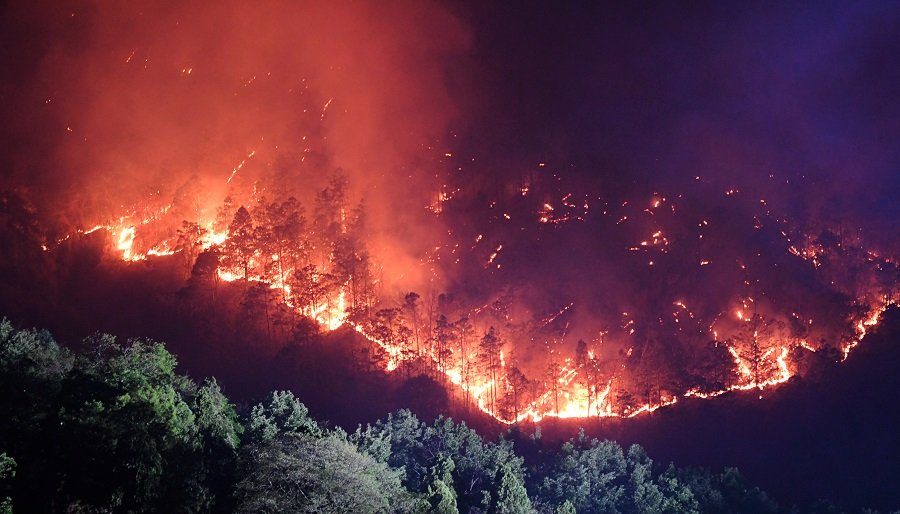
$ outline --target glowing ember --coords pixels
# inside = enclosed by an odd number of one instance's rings
[[[753,314],[757,301],[750,296],[740,299],[740,307],[732,312],[739,331],[730,342],[724,344],[736,374],[736,380],[715,389],[690,388],[682,392],[660,390],[643,401],[628,400],[624,393],[629,387],[627,369],[622,363],[622,371],[598,376],[596,370],[604,365],[595,348],[585,348],[583,360],[578,363],[564,358],[543,381],[539,391],[526,397],[503,348],[496,349],[496,366],[487,370],[471,364],[481,356],[480,350],[442,346],[440,333],[409,352],[410,329],[399,338],[393,321],[377,326],[351,319],[350,297],[359,286],[352,277],[335,288],[328,284],[331,263],[319,271],[301,272],[298,264],[283,263],[280,253],[265,255],[254,253],[245,262],[223,259],[215,273],[224,282],[248,281],[268,284],[271,289],[283,292],[284,302],[301,314],[316,320],[324,330],[333,331],[347,325],[384,353],[383,368],[389,372],[401,369],[406,361],[426,360],[479,409],[502,423],[511,424],[527,420],[536,422],[546,418],[631,417],[649,413],[678,402],[680,398],[713,398],[731,391],[761,390],[787,382],[796,372],[790,356],[791,345],[813,353],[819,350],[804,339],[792,343],[783,335],[776,334],[758,314]],[[143,254],[134,250],[140,227],[156,219],[152,216],[135,225],[122,224],[117,228],[99,225],[78,232],[85,235],[104,229],[114,233],[115,247],[123,260],[130,262],[145,260],[148,256],[163,257],[178,253],[173,239],[160,241]],[[870,329],[878,324],[882,313],[897,300],[884,297],[862,317],[853,323],[853,335],[839,346],[845,360]],[[198,231],[197,246],[203,250],[216,248],[219,253],[235,251],[230,230],[215,231],[213,222],[197,223],[208,228]],[[570,303],[535,322],[538,330],[553,326],[575,307]],[[674,300],[672,318],[675,323],[698,319],[683,300]],[[660,229],[639,245],[645,247],[669,244]],[[638,327],[631,314],[623,312],[623,327],[626,334],[634,335]],[[488,256],[487,265],[493,264],[505,247],[499,243]],[[545,224],[555,209],[545,203],[541,222]],[[514,396],[524,398],[520,404],[511,405],[500,401]],[[307,282],[287,283],[286,278],[307,276]],[[625,360],[634,358],[634,347],[629,347],[623,354]],[[263,271],[266,259],[277,273]],[[346,213],[342,210],[339,218],[342,226],[346,227]],[[808,256],[790,247],[787,253]],[[487,312],[484,306],[473,310],[474,314]],[[709,331],[718,340],[718,331],[710,326]],[[385,313],[386,321],[394,318],[390,311]],[[653,208],[658,208],[662,200],[654,200]],[[480,233],[474,240],[477,245],[483,237]]]
[[[293,198],[268,203],[258,184],[242,197],[251,206],[235,208],[229,195],[221,204],[199,209],[198,220],[183,221],[178,231],[169,230],[171,203],[160,208],[137,208],[107,224],[98,224],[59,238],[55,244],[104,230],[109,233],[113,248],[122,262],[178,257],[189,271],[202,252],[209,252],[219,281],[245,283],[248,290],[263,284],[271,299],[316,322],[324,332],[348,327],[366,340],[380,357],[379,365],[388,372],[414,367],[428,371],[457,392],[466,405],[473,405],[499,422],[508,424],[549,418],[630,417],[647,414],[686,398],[713,398],[731,391],[760,391],[786,382],[798,373],[803,353],[838,348],[843,361],[897,300],[896,292],[872,292],[873,286],[861,287],[841,341],[826,342],[834,327],[821,327],[802,313],[802,305],[785,314],[772,306],[772,297],[756,289],[754,261],[739,257],[729,266],[738,276],[739,292],[713,312],[703,297],[682,289],[653,293],[664,307],[657,317],[630,307],[607,320],[597,339],[579,342],[575,357],[566,357],[565,346],[577,305],[569,299],[542,313],[521,314],[522,306],[500,296],[475,308],[453,307],[452,295],[429,301],[427,314],[414,292],[399,306],[389,300],[365,243],[358,234],[363,212],[347,205],[346,181],[336,177],[317,199],[313,230],[305,227],[304,211]],[[617,211],[607,203],[603,210],[589,211],[588,195],[561,193],[537,204],[538,182],[510,190],[517,201],[532,203],[529,209],[514,210],[494,199],[487,202],[491,223],[511,226],[532,223],[542,234],[566,229],[549,228],[571,221],[586,221],[590,215],[609,218],[609,225],[631,234],[621,238],[623,252],[642,256],[641,265],[667,273],[673,253],[681,252],[685,239],[700,240],[716,225],[699,217],[688,224],[701,234],[685,234],[666,226],[667,216],[675,216],[678,196],[653,195],[649,203],[622,201]],[[471,252],[480,268],[497,275],[506,271],[506,263],[523,259],[515,244],[480,227],[460,237],[464,243],[436,245],[420,262],[428,267],[443,259],[458,265]],[[666,337],[714,343],[701,358],[713,359],[714,377],[689,377],[683,386],[668,385],[653,377],[654,342]],[[779,235],[785,239],[784,253],[811,263],[816,273],[831,256],[821,243],[791,231],[786,225]],[[519,348],[544,344],[545,369],[523,371],[513,357]],[[441,216],[463,188],[445,183],[426,208]],[[685,260],[698,273],[716,272],[708,256],[716,248],[704,248],[703,252],[689,252]],[[869,250],[852,255],[863,255],[867,265],[878,271],[897,267],[891,260]],[[233,170],[225,182],[232,189],[232,180],[256,152],[252,151]],[[452,317],[443,315],[441,301],[451,306]],[[514,215],[520,212],[537,212],[537,219]],[[501,338],[492,326],[506,327]],[[52,251],[51,241],[42,250]]]

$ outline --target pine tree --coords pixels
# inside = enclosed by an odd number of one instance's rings
[[[299,308],[312,317],[319,313],[329,296],[338,289],[336,280],[332,275],[323,273],[317,270],[316,266],[311,263],[301,268],[294,270],[288,278],[288,283],[292,292],[292,298],[295,303],[295,307]]]
[[[298,266],[305,256],[306,246],[303,236],[305,228],[305,221],[302,207],[296,198],[291,197],[281,203],[273,202],[265,207],[260,225],[257,229],[259,243],[263,253],[270,257],[269,267],[266,271],[271,277],[270,281],[283,285],[282,289],[286,292],[285,282],[289,271]]]
[[[547,387],[552,394],[554,412],[559,414],[559,400],[560,386],[559,379],[562,371],[562,367],[556,354],[558,350],[554,349],[554,345],[547,341],[546,345],[549,358],[546,366],[544,370],[544,376]]]
[[[179,253],[183,261],[188,277],[202,246],[201,241],[206,232],[198,223],[184,220],[180,228],[177,232],[176,246],[174,250]]]
[[[213,227],[215,231],[220,232],[227,230],[230,223],[233,218],[233,210],[234,200],[230,195],[225,198],[220,206],[216,210],[216,215]]]
[[[420,320],[419,303],[420,295],[414,292],[410,292],[405,295],[402,308],[407,326],[411,327],[412,335],[412,340],[415,345],[415,351],[417,356],[421,356]]]
[[[392,357],[396,358],[397,355],[401,354],[403,348],[398,342],[398,327],[399,309],[395,308],[386,308],[377,311],[372,322],[372,335],[384,345],[388,350]],[[381,353],[376,350],[375,354]]]
[[[485,371],[490,380],[489,397],[491,410],[496,411],[498,383],[500,376],[501,363],[500,362],[500,351],[502,343],[497,332],[494,327],[490,327],[481,339],[480,344],[479,360],[482,367]]]
[[[457,496],[453,486],[453,482],[452,473],[455,468],[454,461],[450,458],[445,456],[441,456],[429,471],[427,482],[426,496],[432,508],[432,512],[436,514],[458,514],[457,501]]]
[[[575,508],[570,500],[566,500],[555,510],[555,514],[577,514]]]
[[[777,327],[775,320],[755,313],[751,318],[743,323],[739,331],[735,336],[735,340],[741,349],[741,354],[747,362],[752,383],[761,389],[768,376],[774,371],[774,360],[768,356],[774,348],[771,339],[773,333]]]
[[[475,371],[475,367],[472,358],[470,346],[474,337],[474,328],[468,317],[464,317],[453,323],[453,331],[455,335],[457,346],[456,350],[458,363],[463,385],[466,391],[465,402],[466,409],[468,409],[471,396],[471,381]]]
[[[225,243],[222,260],[226,266],[241,270],[243,279],[249,278],[251,261],[255,250],[255,242],[252,218],[248,210],[242,206],[236,211],[228,230],[228,238]]]
[[[193,265],[188,283],[190,289],[197,289],[210,288],[212,292],[212,301],[216,302],[219,278],[218,272],[219,262],[219,253],[215,248],[211,248],[200,253]]]
[[[660,512],[664,499],[663,494],[653,479],[652,470],[653,461],[649,458],[643,448],[638,445],[632,445],[628,450],[626,458],[628,483],[626,489],[631,509],[627,510],[637,513]]]
[[[516,366],[512,366],[508,368],[506,379],[510,390],[510,405],[512,412],[512,419],[517,420],[524,404],[529,384],[529,380],[521,370]]]
[[[528,514],[534,511],[522,479],[515,474],[507,463],[503,463],[497,470],[491,494],[490,514]]]
[[[338,169],[330,179],[327,187],[318,193],[316,197],[313,218],[313,231],[315,238],[315,244],[321,266],[325,266],[330,259],[333,250],[339,238],[346,230],[347,210],[349,181],[346,175]]]
[[[589,352],[587,344],[584,340],[579,340],[576,345],[575,358],[575,364],[577,372],[576,378],[578,382],[582,384],[586,390],[587,412],[589,416],[596,391],[596,363]]]
[[[253,282],[251,286],[246,289],[242,298],[241,305],[243,318],[248,327],[255,326],[256,322],[261,318],[265,323],[265,332],[268,340],[271,341],[272,331],[271,333],[270,302],[270,290],[269,286],[261,282]]]
[[[436,366],[439,376],[446,368],[446,361],[451,353],[451,346],[455,339],[453,327],[446,316],[442,314],[436,319],[434,342],[435,343],[434,356]]]

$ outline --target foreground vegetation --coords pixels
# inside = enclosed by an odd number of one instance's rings
[[[60,347],[46,330],[17,330],[5,319],[0,324],[0,486],[0,512],[259,512],[448,513],[765,512],[785,512],[760,489],[746,485],[735,468],[719,472],[656,466],[639,445],[624,449],[614,442],[577,437],[559,447],[543,443],[539,433],[527,436],[514,431],[494,442],[487,442],[464,424],[441,417],[427,425],[405,409],[351,433],[316,422],[292,392],[274,392],[258,404],[237,410],[211,378],[200,385],[176,372],[176,359],[159,343],[135,339],[123,344],[110,335],[88,337],[79,353]],[[823,502],[811,510],[837,512]]]

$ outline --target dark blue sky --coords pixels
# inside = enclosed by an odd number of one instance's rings
[[[782,177],[807,177],[797,185],[822,197],[838,196],[864,219],[877,218],[877,230],[897,229],[897,193],[900,189],[900,61],[900,8],[896,2],[755,2],[742,5],[731,2],[672,3],[630,2],[610,6],[600,2],[529,3],[504,5],[475,2],[453,5],[474,30],[477,72],[470,89],[460,94],[474,104],[471,139],[478,152],[499,159],[546,159],[582,165],[588,174],[606,174],[660,187],[699,175],[718,177],[725,184],[762,182],[772,173]]]

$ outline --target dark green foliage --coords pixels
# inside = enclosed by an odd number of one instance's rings
[[[625,510],[636,513],[657,512],[661,511],[663,500],[662,492],[653,480],[652,471],[652,462],[641,447],[633,444],[628,450],[626,460],[627,470]]]
[[[626,455],[616,442],[587,439],[582,431],[578,437],[566,442],[556,454],[550,466],[544,469],[543,478],[538,487],[538,498],[559,510],[571,508],[580,513],[632,512],[685,513],[698,512],[698,504],[691,489],[680,480],[673,467],[661,474],[655,474],[652,461],[640,446],[632,445]]]
[[[567,500],[564,502],[554,511],[554,514],[576,514],[575,508],[571,501]]]
[[[503,463],[497,471],[491,493],[491,502],[489,513],[494,514],[527,514],[533,511],[532,505],[521,477],[515,473],[508,463]]]
[[[613,512],[622,504],[626,493],[624,479],[626,468],[625,458],[620,446],[610,441],[587,440],[582,431],[579,437],[568,442],[563,445],[554,461],[546,471],[539,489],[540,497],[554,505],[561,505],[568,500],[578,513]]]
[[[62,378],[70,369],[72,365],[72,359],[67,351],[59,347],[48,332],[44,330],[15,330],[5,317],[0,323],[0,341],[3,345],[0,355],[0,364],[5,372],[27,377],[50,380]]]
[[[677,470],[674,466],[670,464],[666,471],[658,476],[657,480],[658,486],[664,499],[660,510],[663,512],[695,512],[700,511],[698,502],[694,495],[694,493],[688,485],[678,479]]]
[[[290,391],[275,391],[270,396],[267,404],[260,403],[253,407],[248,423],[248,431],[249,441],[257,443],[273,441],[278,435],[304,435],[319,436],[323,434],[315,421],[309,417],[308,410]]]
[[[692,492],[698,504],[700,511],[707,513],[751,512],[768,513],[778,512],[779,508],[760,488],[747,486],[737,469],[731,468],[726,468],[722,473],[714,473],[704,469],[686,469],[678,471],[671,470],[666,473],[677,475],[681,483],[685,484]]]
[[[57,346],[48,333],[29,330],[15,331],[5,322],[1,323],[0,388],[4,411],[15,414],[0,420],[0,443],[20,464],[12,494],[17,510],[64,510],[72,506],[123,511],[146,511],[176,508],[193,511],[210,510],[218,498],[227,498],[229,458],[233,459],[239,428],[234,411],[213,381],[198,389],[192,381],[175,373],[176,359],[159,343],[135,340],[121,346],[111,335],[97,335],[86,341],[87,351],[75,357]]]
[[[15,476],[15,461],[5,453],[0,453],[0,514],[12,514],[12,501],[8,494],[11,479]]]
[[[242,429],[237,420],[237,415],[233,406],[223,394],[216,380],[212,378],[207,380],[198,391],[194,404],[194,410],[197,414],[197,424],[200,431],[208,441],[233,449],[237,448],[240,442],[240,433]]]
[[[199,389],[193,403],[193,408],[200,437],[199,446],[194,448],[193,455],[187,454],[182,460],[190,469],[186,481],[195,489],[208,488],[215,502],[210,505],[220,510],[229,506],[232,486],[235,479],[234,473],[241,434],[243,430],[234,407],[224,395],[215,379],[208,379]]]
[[[455,467],[453,460],[445,456],[441,456],[437,461],[430,471],[427,481],[426,490],[426,498],[430,505],[433,512],[437,514],[454,514],[458,513],[456,498],[456,493],[453,487],[453,482],[452,473]]]
[[[167,490],[180,495],[181,485],[171,484],[170,480],[193,479],[192,474],[183,475],[181,468],[171,465],[181,457],[191,459],[199,443],[195,416],[185,398],[192,394],[193,383],[174,374],[175,360],[160,344],[136,341],[124,347],[119,347],[111,336],[94,337],[90,356],[79,357],[70,377],[64,381],[58,411],[59,425],[69,427],[55,439],[61,443],[56,451],[64,457],[62,502],[77,499],[94,506],[121,507],[128,510],[142,510],[171,500]],[[211,500],[206,490],[192,488],[193,497],[179,500],[201,505]],[[77,472],[82,463],[92,460],[106,473],[88,474]]]
[[[238,513],[324,513],[328,512],[365,513],[411,512],[414,507],[412,498],[404,491],[400,483],[399,472],[390,469],[370,456],[358,452],[355,447],[338,437],[328,436],[319,438],[298,434],[286,434],[260,445],[251,445],[243,454],[240,469],[242,479],[237,485]]]
[[[84,353],[74,354],[59,346],[46,331],[16,330],[5,320],[0,321],[0,460],[0,514],[16,512],[312,512],[478,514],[708,513],[783,512],[762,490],[747,485],[735,468],[716,473],[702,469],[658,468],[639,445],[624,451],[616,442],[588,439],[583,432],[558,448],[546,448],[538,428],[529,439],[514,431],[495,442],[487,442],[464,424],[440,416],[429,425],[404,409],[349,435],[341,429],[327,430],[310,417],[306,406],[289,391],[276,391],[240,417],[213,378],[200,385],[176,373],[176,359],[159,343],[135,339],[124,344],[105,334],[87,339]],[[840,512],[832,503],[818,502],[810,512]],[[529,466],[514,452],[512,439],[523,445]]]
[[[460,512],[468,512],[472,509],[487,511],[491,506],[491,490],[500,467],[506,464],[508,473],[521,482],[525,476],[521,458],[516,456],[509,441],[501,440],[496,443],[486,443],[478,434],[463,423],[455,423],[450,419],[439,416],[431,426],[424,424],[408,411],[402,410],[355,434],[352,438],[360,448],[370,452],[377,458],[387,457],[386,461],[392,468],[404,470],[403,484],[412,491],[423,494],[427,492],[430,477],[441,459],[450,458],[454,464],[451,474],[454,488],[457,492],[457,504]]]

